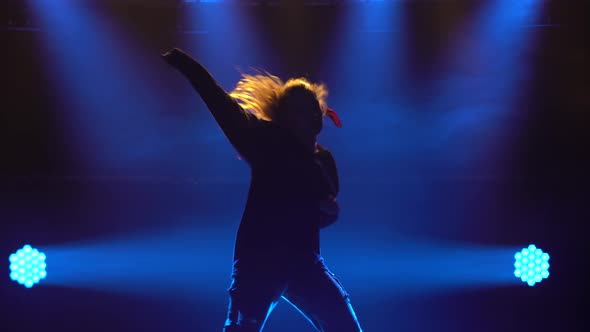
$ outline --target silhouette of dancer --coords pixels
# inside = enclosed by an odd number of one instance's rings
[[[335,162],[330,151],[315,141],[323,126],[323,115],[329,115],[339,127],[340,122],[334,111],[328,108],[325,102],[327,91],[324,85],[313,84],[302,78],[291,79],[283,83],[279,78],[268,74],[244,75],[233,92],[228,94],[201,64],[179,49],[175,48],[162,55],[166,62],[178,70],[186,77],[203,100],[225,135],[251,169],[251,179],[247,201],[236,238],[227,317],[224,332],[246,332],[261,331],[270,313],[282,297],[298,309],[320,332],[360,332],[361,328],[346,292],[340,282],[326,266],[320,252],[320,229],[337,221],[339,208],[336,197],[340,188]]]

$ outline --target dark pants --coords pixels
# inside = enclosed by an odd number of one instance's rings
[[[318,331],[327,332],[358,332],[362,331],[350,302],[349,296],[340,282],[326,266],[321,256],[315,256],[297,260],[282,261],[278,259],[271,259],[267,260],[257,259],[249,260],[239,259],[234,262],[231,285],[228,290],[230,296],[227,320],[223,332],[258,332],[262,330],[267,319],[281,297],[293,305],[315,326]]]

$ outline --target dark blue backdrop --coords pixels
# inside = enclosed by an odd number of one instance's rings
[[[562,6],[550,1],[375,2],[328,6],[285,4],[281,6],[251,6],[222,3],[185,5],[172,1],[29,1],[27,11],[35,30],[2,29],[0,67],[9,84],[3,89],[1,117],[0,258],[5,257],[5,272],[0,273],[0,331],[60,330],[65,331],[219,331],[224,322],[234,237],[246,198],[250,174],[188,83],[159,59],[160,52],[177,45],[197,57],[228,91],[239,80],[239,69],[262,68],[283,78],[302,75],[328,85],[328,103],[340,114],[344,127],[340,130],[327,121],[319,141],[333,151],[341,177],[341,220],[322,232],[322,250],[327,263],[345,285],[365,331],[584,331],[586,318],[580,315],[588,278],[581,255],[587,250],[584,227],[588,217],[588,98],[586,94],[589,50],[581,31],[583,7]],[[47,253],[47,278],[29,290],[9,280],[8,255],[27,243]],[[513,276],[513,253],[532,242],[551,254],[551,277],[531,289]],[[312,331],[310,324],[285,302],[280,304],[267,322],[267,331]]]

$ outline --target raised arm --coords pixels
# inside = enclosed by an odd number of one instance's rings
[[[248,159],[252,149],[255,149],[254,138],[254,132],[258,127],[262,125],[263,120],[259,120],[254,116],[246,113],[242,108],[217,82],[204,66],[180,49],[175,48],[162,55],[165,61],[178,70],[189,80],[193,87],[201,97],[218,124],[230,142],[238,151],[242,155]]]

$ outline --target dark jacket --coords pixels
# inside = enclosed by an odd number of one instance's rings
[[[338,176],[335,162],[329,150],[319,145],[319,151],[312,153],[304,149],[291,133],[272,122],[261,120],[245,112],[242,108],[215,80],[201,64],[181,51],[176,51],[166,60],[185,75],[199,94],[227,138],[251,168],[251,179],[247,201],[237,235],[234,254],[234,258],[274,254],[294,257],[311,253],[320,254],[319,235],[321,226],[325,226],[325,217],[320,210],[320,201],[331,195],[335,197],[339,190]]]

